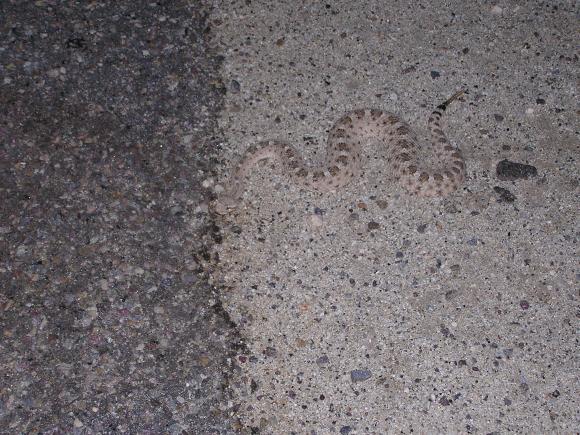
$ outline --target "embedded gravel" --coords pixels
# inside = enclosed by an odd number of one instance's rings
[[[212,277],[215,285],[223,287],[223,303],[248,343],[248,352],[236,355],[242,370],[232,381],[242,426],[247,432],[280,434],[489,433],[573,433],[578,431],[578,275],[577,271],[578,169],[577,53],[575,47],[576,10],[571,2],[360,1],[308,2],[219,0],[212,13],[213,43],[224,55],[223,80],[228,90],[220,122],[225,136],[224,165],[213,191],[221,193],[229,171],[247,146],[270,137],[291,142],[310,160],[322,160],[328,130],[340,116],[351,109],[374,107],[399,113],[424,137],[428,112],[455,92],[467,88],[470,94],[447,109],[447,137],[464,151],[468,177],[461,189],[447,198],[421,199],[407,196],[390,178],[390,171],[378,144],[368,144],[364,175],[337,193],[322,195],[298,189],[275,165],[262,164],[252,173],[240,210],[219,222],[224,243],[215,246],[220,261]]]
[[[209,260],[209,247],[221,238],[207,214],[208,190],[202,186],[214,166],[217,143],[215,115],[221,107],[224,89],[219,78],[220,55],[208,46],[208,7],[197,1],[66,1],[0,1],[0,433],[232,433],[234,423],[226,381],[235,365],[230,356],[244,348],[214,289],[209,285],[203,264]]]

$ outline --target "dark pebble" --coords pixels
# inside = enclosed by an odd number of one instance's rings
[[[525,310],[529,309],[530,305],[528,301],[526,300],[521,300],[520,303],[520,307],[524,310]]]
[[[498,186],[494,186],[494,191],[499,195],[498,200],[498,202],[514,202],[516,198],[517,197],[513,194],[507,189]]]
[[[364,381],[370,378],[372,375],[371,371],[367,370],[354,370],[350,372],[351,377],[351,381],[354,382],[359,382]]]
[[[269,357],[274,357],[277,355],[277,351],[275,348],[271,347],[268,347],[264,350],[264,354]]]
[[[497,177],[501,180],[508,181],[512,181],[518,179],[533,177],[537,175],[537,168],[533,166],[515,162],[512,162],[506,159],[504,159],[497,164],[496,169],[496,173]]]
[[[380,224],[376,222],[372,221],[367,224],[369,230],[375,230],[380,228]]]
[[[441,404],[443,406],[448,406],[450,405],[450,401],[445,397],[443,397],[439,400],[439,404]]]
[[[343,426],[342,428],[341,426],[340,433],[341,435],[345,435],[351,433],[352,429],[350,426]]]
[[[437,71],[431,71],[430,74],[433,79],[440,77],[440,73]]]
[[[417,227],[417,231],[422,234],[425,233],[427,226],[427,224],[422,224]]]
[[[235,94],[239,93],[241,88],[240,84],[239,82],[235,80],[231,80],[230,85],[230,91]]]
[[[494,114],[494,117],[497,122],[500,122],[504,120],[504,116],[503,116],[499,114]]]
[[[324,355],[320,357],[316,360],[316,362],[319,366],[328,364],[329,363],[329,359],[328,356]]]
[[[545,104],[545,99],[541,98],[537,98],[536,101],[536,103],[541,105]]]

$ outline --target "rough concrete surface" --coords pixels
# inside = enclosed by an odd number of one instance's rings
[[[215,117],[221,106],[223,91],[219,77],[219,54],[208,47],[208,8],[197,1],[1,1],[0,6],[0,434],[231,433],[233,418],[228,408],[227,375],[233,368],[231,352],[240,352],[236,332],[206,279],[202,264],[209,258],[208,247],[220,238],[207,213],[209,191],[202,186],[215,160]]]
[[[223,79],[228,91],[220,122],[225,137],[223,169],[213,191],[221,193],[229,170],[248,145],[273,137],[291,142],[311,160],[322,159],[327,131],[342,114],[354,108],[375,107],[399,113],[422,134],[429,111],[461,88],[470,93],[448,109],[447,136],[464,151],[469,174],[461,189],[447,198],[421,199],[409,196],[393,183],[378,144],[369,144],[363,177],[338,192],[325,195],[299,190],[274,165],[262,164],[253,172],[241,209],[220,221],[223,243],[215,248],[220,260],[213,276],[214,284],[222,287],[224,306],[241,329],[249,350],[236,355],[242,370],[231,384],[242,431],[273,434],[492,433],[573,433],[579,430],[577,337],[579,276],[577,267],[578,205],[577,11],[575,2],[455,1],[215,1],[211,19],[214,47],[224,55]]]

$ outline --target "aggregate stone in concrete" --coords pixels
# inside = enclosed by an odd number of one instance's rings
[[[292,142],[311,161],[322,160],[327,131],[342,114],[354,108],[375,107],[399,113],[424,136],[429,111],[459,89],[469,89],[469,95],[449,107],[446,130],[451,141],[463,150],[467,163],[467,180],[457,192],[445,198],[423,199],[408,196],[392,181],[378,144],[367,144],[364,176],[337,192],[323,195],[298,189],[274,164],[261,164],[252,174],[239,211],[220,220],[223,242],[217,249],[220,260],[213,283],[223,288],[224,306],[241,329],[249,350],[236,356],[243,370],[232,384],[242,426],[251,433],[506,433],[575,432],[578,428],[577,324],[578,276],[576,272],[578,168],[578,118],[575,105],[578,58],[574,50],[575,12],[571,3],[533,2],[349,2],[216,1],[211,21],[215,32],[213,43],[224,55],[223,79],[228,91],[220,121],[225,137],[222,176],[214,188],[219,195],[227,181],[227,173],[247,146],[270,137]],[[536,167],[537,176],[503,181],[496,176],[497,163],[507,160]]]
[[[217,144],[215,114],[219,111],[223,92],[219,75],[219,54],[208,47],[207,7],[197,1],[0,1],[0,434],[232,433],[234,421],[227,392],[227,376],[236,367],[231,352],[239,353],[239,339],[202,267],[209,257],[208,247],[220,237],[207,212],[210,192],[206,187]]]

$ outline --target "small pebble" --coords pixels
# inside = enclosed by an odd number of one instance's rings
[[[502,14],[503,10],[502,8],[496,5],[492,7],[491,12],[491,13],[495,15],[499,15]]]
[[[321,215],[314,213],[315,214],[310,214],[309,218],[311,227],[315,228],[319,228],[323,226],[323,219]]]
[[[430,74],[433,79],[440,77],[440,73],[437,71],[431,71]]]
[[[230,85],[230,91],[235,94],[239,93],[241,88],[240,84],[239,82],[235,80],[231,80]]]
[[[475,238],[473,238],[469,240],[468,239],[467,244],[470,246],[477,246],[479,242],[479,239]]]
[[[443,406],[448,406],[450,405],[450,401],[445,397],[443,397],[439,400],[439,404],[441,404]]]
[[[510,203],[515,201],[517,197],[513,194],[507,189],[498,186],[494,186],[494,190],[499,196],[497,200],[497,202],[501,203],[503,202]]]
[[[380,224],[376,222],[372,221],[370,222],[369,222],[367,226],[370,231],[375,230],[380,228]]]
[[[514,162],[504,159],[497,164],[496,169],[496,174],[499,179],[505,181],[512,181],[518,179],[526,179],[537,175],[537,168],[531,165]]]
[[[321,366],[329,363],[329,359],[328,356],[324,355],[320,357],[316,360],[317,365]]]
[[[354,382],[360,382],[364,381],[368,379],[372,376],[372,374],[370,370],[354,370],[350,372],[351,377],[351,381]]]

